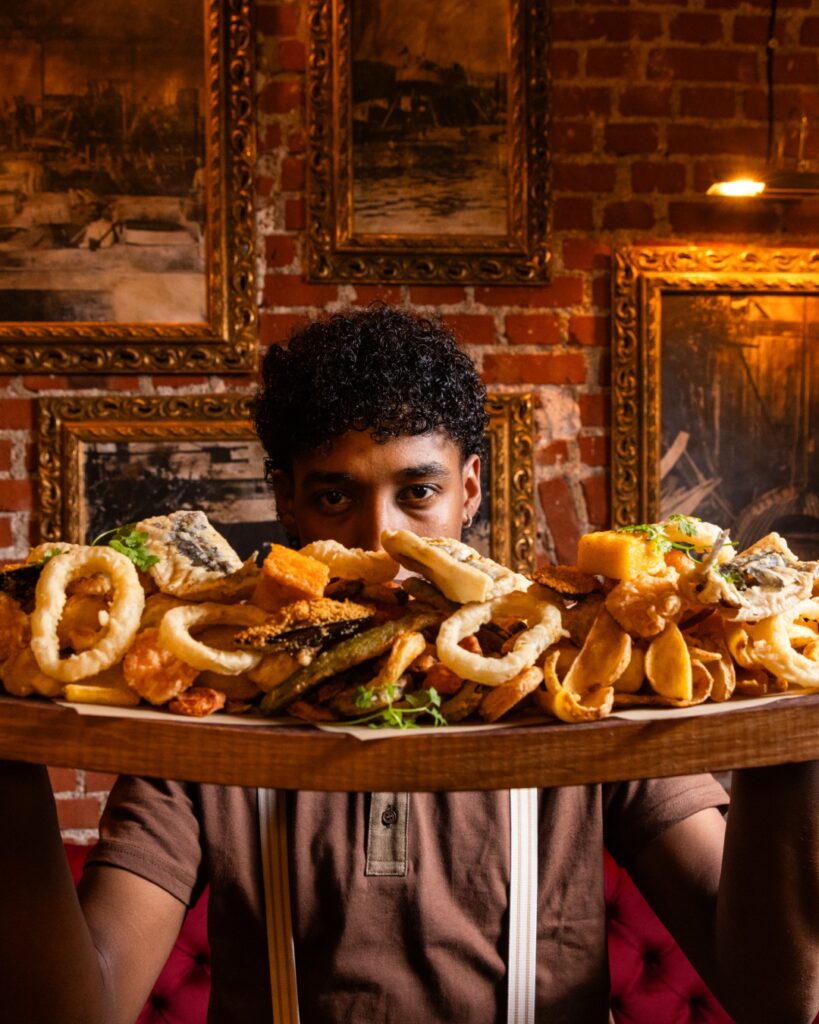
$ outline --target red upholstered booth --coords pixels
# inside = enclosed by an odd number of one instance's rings
[[[613,1015],[619,1024],[731,1024],[731,1020],[707,989],[671,937],[650,909],[626,873],[606,854],[605,891],[609,920],[609,947]],[[138,1024],[205,1024],[210,984],[209,950],[207,936],[207,891],[187,916],[178,940],[138,1020]],[[75,879],[79,877],[88,848],[68,845],[66,849]]]

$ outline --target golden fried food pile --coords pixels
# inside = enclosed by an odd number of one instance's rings
[[[0,571],[0,679],[7,693],[122,706],[159,705],[172,713],[200,717],[218,711],[236,714],[286,714],[310,722],[350,722],[401,727],[427,723],[444,725],[471,718],[494,723],[513,710],[528,708],[567,722],[599,720],[618,707],[656,704],[677,707],[787,689],[819,690],[819,563],[799,561],[775,533],[738,554],[720,528],[679,514],[659,523],[589,534],[581,540],[577,566],[547,566],[528,577],[511,571],[456,540],[389,530],[382,539],[386,552],[351,551],[334,542],[315,543],[298,552],[273,544],[260,570],[253,559],[243,562],[200,512],[182,511],[117,529],[106,545],[41,545],[20,565]],[[417,574],[398,583],[394,578],[401,566]]]

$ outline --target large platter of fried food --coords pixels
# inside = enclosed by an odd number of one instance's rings
[[[200,511],[181,511],[122,527],[93,545],[49,543],[33,549],[25,562],[0,571],[0,679],[6,694],[17,697],[40,696],[80,706],[158,709],[165,714],[218,721],[274,718],[328,726],[382,728],[547,721],[588,724],[631,707],[683,708],[793,690],[819,692],[819,563],[800,561],[776,533],[739,552],[721,528],[680,514],[659,522],[589,534],[580,543],[577,566],[547,566],[528,576],[501,566],[454,539],[420,537],[403,530],[383,534],[383,552],[354,551],[328,540],[294,551],[274,544],[262,565],[241,560]]]

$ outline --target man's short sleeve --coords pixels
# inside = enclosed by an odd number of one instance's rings
[[[87,864],[102,864],[127,870],[159,886],[188,906],[195,902],[204,886],[199,822],[195,810],[195,787],[180,782],[127,777],[120,777],[112,789],[100,823],[100,840],[89,856]]]
[[[724,789],[711,775],[697,775],[607,784],[603,787],[604,833],[607,848],[620,864],[627,867],[639,851],[668,828],[703,809],[727,806],[728,796]]]

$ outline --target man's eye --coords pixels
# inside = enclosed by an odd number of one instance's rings
[[[402,491],[400,496],[400,500],[411,503],[415,503],[427,501],[433,497],[439,492],[433,486],[426,484],[417,484],[409,487]]]
[[[331,512],[337,512],[345,510],[349,506],[351,498],[343,492],[339,491],[328,491],[317,495],[316,501],[321,510]]]

